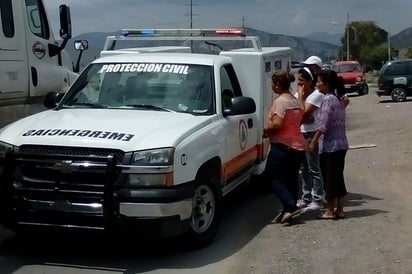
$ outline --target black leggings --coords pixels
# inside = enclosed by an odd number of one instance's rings
[[[340,198],[346,196],[347,192],[344,179],[344,170],[345,162],[346,150],[341,150],[335,152],[321,153],[319,158],[322,175],[324,184],[325,192],[325,198],[327,201],[331,201],[336,198]]]

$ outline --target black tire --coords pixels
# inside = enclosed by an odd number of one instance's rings
[[[365,82],[365,84],[359,94],[360,95],[365,95],[369,93],[369,88],[367,84]]]
[[[197,183],[193,199],[192,208],[192,214],[189,223],[189,230],[187,233],[188,243],[191,248],[200,248],[209,244],[214,238],[217,232],[220,223],[221,207],[221,198],[215,184],[211,178],[211,173],[202,172],[202,175],[198,176]]]
[[[392,91],[391,93],[391,97],[393,101],[398,102],[402,102],[406,100],[407,94],[406,90],[402,87],[395,87]]]

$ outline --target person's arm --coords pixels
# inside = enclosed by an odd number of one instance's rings
[[[305,103],[304,112],[302,118],[302,123],[311,123],[315,120],[314,119],[312,115],[312,114],[317,108],[317,107],[309,103]]]
[[[308,149],[311,153],[317,145],[320,137],[327,129],[331,112],[332,112],[332,103],[328,98],[324,98],[320,107],[319,114],[319,123],[318,128],[308,146]]]
[[[308,150],[311,152],[313,152],[315,147],[317,146],[320,136],[323,134],[321,131],[317,130],[314,135],[311,141],[308,145]]]
[[[274,114],[270,117],[269,118],[268,125],[264,128],[263,135],[265,138],[267,137],[281,127],[283,123],[283,119],[276,114]]]
[[[341,101],[346,109],[347,105],[351,102],[350,101],[347,95],[346,94],[342,96],[340,101]]]
[[[300,108],[304,108],[305,102],[306,97],[307,97],[304,92],[304,86],[302,85],[298,85],[297,88],[297,95],[299,96],[297,96],[299,103],[299,105],[302,107]]]

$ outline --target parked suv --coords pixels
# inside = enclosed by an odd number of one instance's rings
[[[404,59],[402,60],[395,60],[389,61],[383,65],[379,73],[378,84],[377,96],[391,96],[393,101],[398,102],[405,101],[407,96],[412,96],[412,59]]]
[[[355,92],[360,95],[367,94],[369,90],[366,80],[364,76],[364,72],[359,62],[355,61],[339,61],[334,63],[331,69],[335,71],[337,74],[343,78],[344,84],[345,89],[346,93],[351,93]]]

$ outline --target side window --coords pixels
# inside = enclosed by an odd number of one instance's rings
[[[275,72],[277,70],[281,70],[282,68],[282,60],[275,60],[274,64],[274,68]]]
[[[233,93],[233,97],[242,96],[242,92],[235,72],[232,65],[227,65],[222,67],[220,71],[221,85],[221,93],[225,90],[231,90]]]
[[[14,37],[15,33],[14,23],[13,19],[13,15],[12,4],[11,5],[12,0],[4,0],[0,1],[0,15],[2,27],[2,31],[3,31],[5,37],[10,38]]]
[[[45,39],[49,39],[50,35],[50,32],[44,8],[42,4],[39,0],[26,0],[26,11],[31,32],[35,35],[41,37]]]
[[[393,63],[389,65],[388,65],[385,71],[385,74],[388,75],[397,75],[405,73],[402,71],[404,71],[402,63]]]

